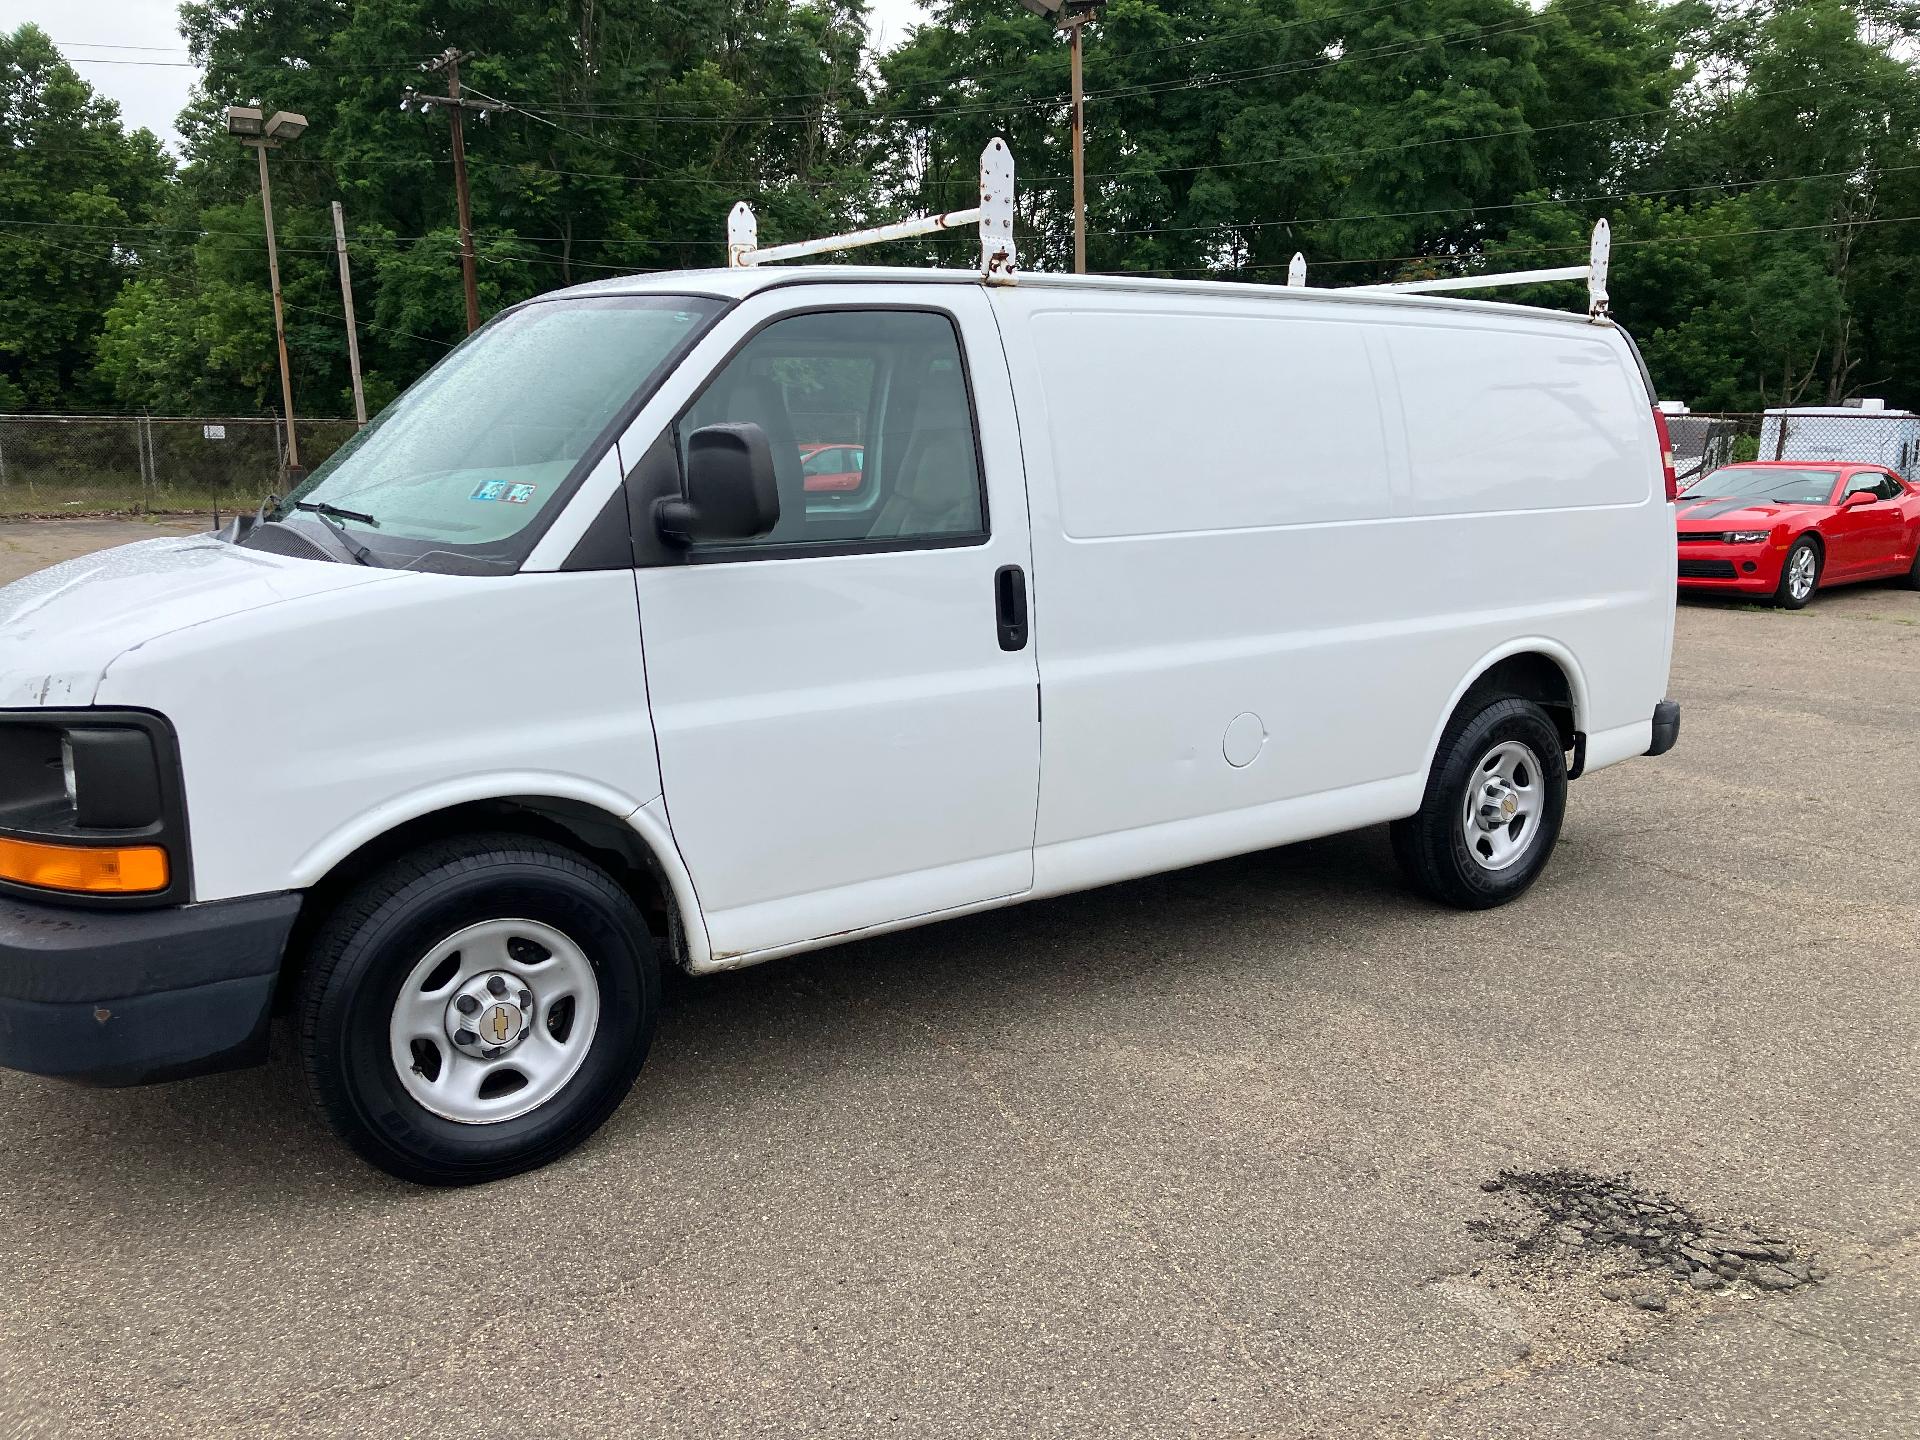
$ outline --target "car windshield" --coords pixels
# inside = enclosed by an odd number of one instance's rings
[[[1769,466],[1730,466],[1712,472],[1689,489],[1688,495],[1699,498],[1742,498],[1792,504],[1827,504],[1839,473],[1829,469],[1782,468]]]
[[[579,480],[576,470],[625,405],[667,371],[724,305],[718,300],[684,296],[622,296],[537,302],[499,316],[452,352],[322,465],[268,517],[307,531],[334,530],[334,542],[378,565],[493,574],[517,569]]]

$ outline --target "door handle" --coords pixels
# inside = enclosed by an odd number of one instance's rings
[[[996,570],[994,584],[999,644],[1002,651],[1017,652],[1026,648],[1029,633],[1026,585],[1023,569],[1016,565],[1005,565]]]

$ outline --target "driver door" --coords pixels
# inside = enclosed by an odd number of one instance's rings
[[[1011,399],[994,318],[978,287],[930,287],[903,304],[896,286],[876,305],[871,289],[811,286],[769,292],[743,303],[765,313],[679,416],[669,439],[684,461],[687,436],[708,424],[756,423],[771,442],[780,502],[779,523],[755,541],[702,546],[636,573],[647,676],[669,824],[694,881],[716,960],[752,955],[1017,895],[1031,888],[1039,758],[1038,672],[1025,625],[1030,554],[1024,479]],[[831,488],[809,485],[805,456],[859,447],[858,484]],[[1018,634],[1000,623],[1017,596]]]
[[[1898,484],[1883,471],[1854,471],[1839,486],[1835,504],[1842,504],[1849,493],[1864,492],[1874,496],[1873,502],[1839,510],[1826,527],[1833,541],[1828,561],[1828,573],[1834,577],[1862,578],[1889,569],[1900,543],[1903,519],[1899,503],[1882,499],[1883,487],[1898,490]]]

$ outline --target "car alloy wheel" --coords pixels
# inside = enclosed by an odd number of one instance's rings
[[[1802,546],[1796,549],[1788,563],[1787,587],[1790,597],[1796,602],[1804,602],[1812,595],[1817,576],[1817,559],[1811,547]]]

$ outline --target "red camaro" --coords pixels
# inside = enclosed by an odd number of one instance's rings
[[[858,492],[864,484],[864,446],[837,444],[804,444],[799,447],[802,463],[804,492],[809,494]]]
[[[1875,465],[1777,461],[1734,464],[1708,474],[1677,501],[1678,579],[1681,588],[1769,596],[1782,607],[1803,607],[1819,587],[1903,574],[1920,589],[1920,492],[1889,470]]]

